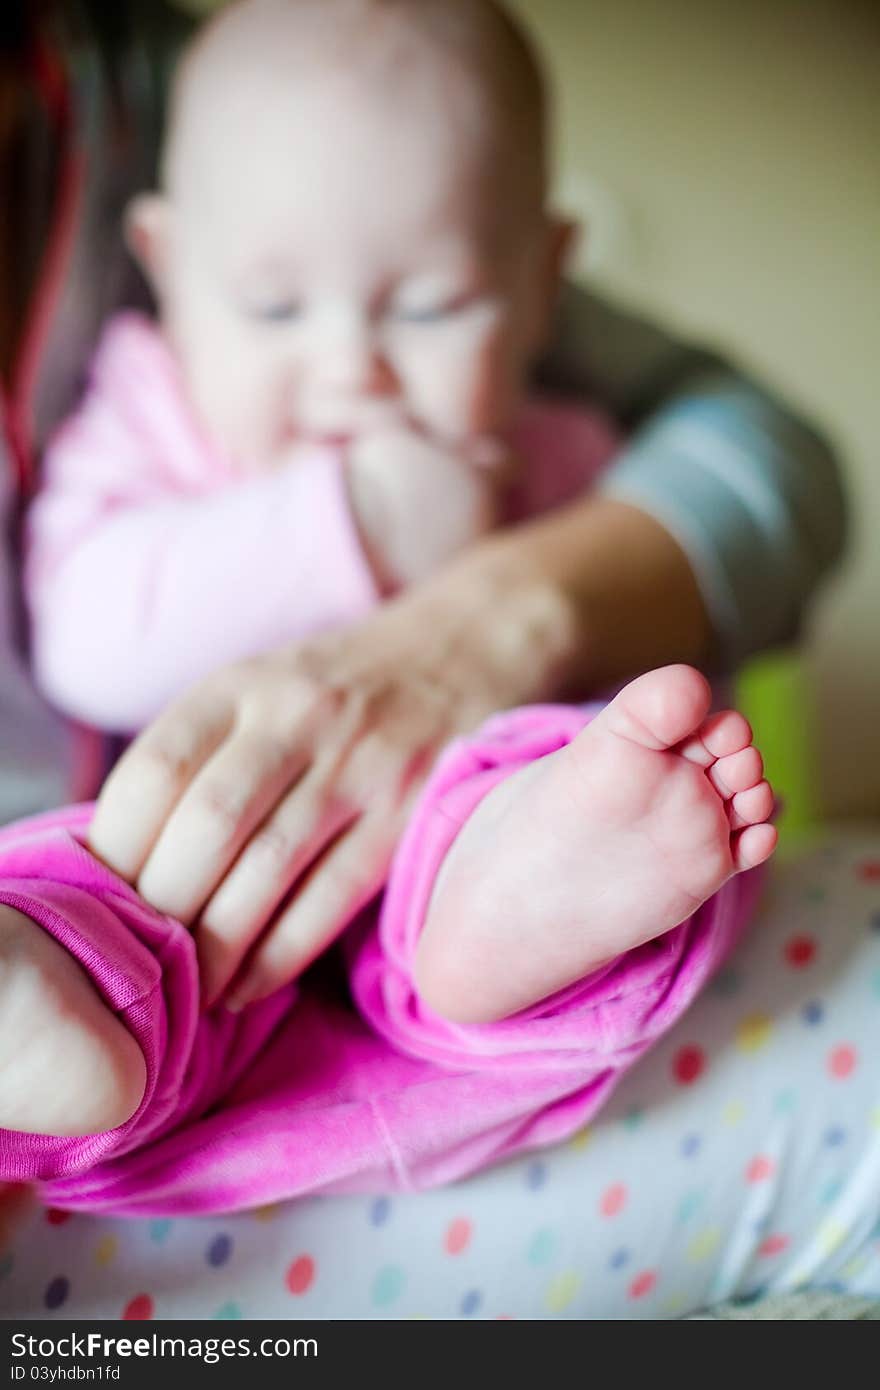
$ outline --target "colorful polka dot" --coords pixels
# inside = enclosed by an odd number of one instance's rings
[[[552,1258],[556,1251],[558,1243],[556,1233],[550,1228],[545,1227],[536,1232],[529,1243],[526,1254],[526,1258],[529,1264],[536,1266],[546,1263]]]
[[[556,1276],[551,1282],[546,1291],[545,1302],[548,1309],[553,1312],[561,1312],[571,1304],[580,1289],[582,1281],[580,1274],[574,1271],[566,1271]]]
[[[154,1303],[150,1295],[143,1293],[132,1298],[125,1307],[122,1313],[122,1320],[151,1320],[154,1313]]]
[[[227,1302],[220,1306],[213,1315],[213,1320],[237,1320],[243,1318],[243,1314],[239,1304],[235,1302]]]
[[[539,1161],[529,1163],[526,1172],[526,1183],[529,1188],[533,1190],[537,1190],[543,1186],[547,1179],[547,1174],[546,1165]]]
[[[746,1113],[746,1108],[743,1102],[739,1100],[734,1100],[725,1105],[722,1111],[722,1120],[725,1125],[730,1128],[734,1128],[741,1123]]]
[[[635,1130],[642,1124],[645,1114],[644,1108],[640,1106],[631,1106],[623,1117],[623,1123],[626,1128],[630,1130]]]
[[[468,1317],[477,1312],[482,1302],[482,1295],[479,1291],[474,1289],[467,1292],[462,1299],[460,1307],[462,1316]]]
[[[228,1260],[231,1254],[233,1246],[232,1240],[225,1232],[216,1236],[207,1249],[205,1258],[210,1266],[217,1268],[222,1267]]]
[[[271,1203],[255,1208],[252,1214],[255,1219],[260,1222],[268,1222],[274,1220],[278,1215],[280,1208],[280,1204],[276,1203]]]
[[[683,1156],[687,1158],[695,1156],[699,1151],[702,1144],[702,1140],[700,1135],[696,1133],[690,1133],[685,1135],[681,1141],[680,1150]]]
[[[846,1079],[854,1070],[857,1063],[857,1054],[854,1048],[847,1044],[842,1044],[833,1048],[828,1058],[828,1068],[832,1076],[838,1079]]]
[[[98,1243],[95,1250],[95,1262],[100,1267],[105,1267],[113,1262],[118,1251],[118,1241],[116,1237],[112,1235],[108,1235],[103,1237]]]
[[[66,1277],[57,1275],[49,1284],[45,1291],[44,1302],[46,1308],[53,1311],[63,1305],[69,1295],[70,1283]]]
[[[838,1177],[831,1179],[825,1183],[819,1194],[818,1200],[821,1205],[831,1205],[840,1195],[844,1189],[844,1182]]]
[[[777,1114],[783,1115],[791,1113],[796,1109],[798,1102],[798,1097],[797,1092],[792,1089],[787,1089],[777,1094],[774,1101],[774,1109]]]
[[[834,1253],[843,1243],[848,1233],[847,1228],[837,1221],[826,1221],[820,1229],[819,1234],[819,1242],[824,1253],[829,1254]]]
[[[471,1240],[472,1230],[471,1222],[465,1218],[457,1218],[449,1224],[444,1237],[444,1247],[447,1253],[454,1256],[461,1254],[467,1247]]]
[[[679,1319],[689,1304],[686,1295],[680,1292],[675,1292],[665,1299],[662,1305],[662,1309],[665,1317],[669,1319]]]
[[[862,881],[869,882],[880,882],[880,860],[876,859],[870,859],[861,862],[856,868],[857,875]]]
[[[386,1196],[380,1196],[373,1201],[370,1208],[370,1213],[369,1217],[371,1225],[375,1227],[381,1227],[386,1223],[390,1215],[391,1209],[391,1200]]]
[[[166,1240],[173,1226],[173,1221],[169,1219],[160,1219],[149,1222],[149,1234],[151,1241],[159,1245],[163,1244]]]
[[[805,1003],[802,1008],[801,1013],[804,1020],[808,1025],[813,1026],[818,1024],[822,1021],[824,1014],[824,1009],[822,1003],[817,1000],[810,1000]]]
[[[788,1236],[780,1233],[772,1233],[765,1238],[758,1247],[758,1255],[765,1258],[770,1258],[782,1253],[788,1248],[790,1241]]]
[[[696,1081],[706,1068],[706,1058],[702,1049],[694,1044],[684,1046],[678,1050],[673,1059],[673,1073],[677,1082],[682,1085],[689,1085]]]
[[[738,1048],[742,1051],[750,1053],[755,1052],[766,1046],[772,1036],[773,1028],[771,1019],[764,1014],[754,1013],[743,1018],[738,1025],[736,1032],[736,1041]]]
[[[73,1212],[62,1210],[51,1207],[46,1209],[45,1216],[46,1221],[53,1227],[58,1227],[67,1223],[72,1218]]]
[[[646,1296],[652,1292],[657,1285],[657,1273],[648,1269],[639,1273],[630,1284],[628,1291],[630,1298],[639,1299]]]
[[[851,1280],[856,1278],[866,1269],[868,1262],[867,1257],[863,1255],[859,1255],[847,1261],[842,1268],[841,1272],[845,1279]]]
[[[579,1131],[575,1133],[569,1141],[569,1146],[576,1151],[581,1151],[586,1148],[591,1141],[592,1137],[592,1130],[590,1126],[586,1126]]]
[[[606,1217],[612,1217],[618,1214],[626,1204],[628,1194],[625,1185],[618,1182],[609,1186],[600,1196],[599,1209],[602,1215]]]
[[[309,1254],[304,1254],[297,1257],[288,1267],[285,1277],[285,1283],[289,1292],[297,1296],[304,1294],[310,1287],[314,1281],[316,1268],[314,1259]]]
[[[784,955],[787,962],[792,968],[800,969],[810,965],[813,961],[817,952],[817,945],[815,939],[805,934],[800,934],[792,937],[786,942],[784,949]]]
[[[720,1232],[714,1228],[707,1228],[694,1236],[687,1246],[687,1257],[692,1262],[699,1262],[711,1255],[717,1248],[720,1242],[721,1236]]]
[[[681,1224],[685,1224],[699,1211],[703,1204],[704,1199],[702,1192],[692,1191],[685,1194],[680,1203],[678,1209],[678,1220]]]
[[[838,1125],[828,1126],[823,1136],[824,1143],[830,1147],[838,1147],[846,1142],[846,1130],[841,1126]]]
[[[402,1292],[405,1286],[405,1275],[403,1269],[396,1265],[388,1265],[379,1270],[373,1282],[371,1294],[373,1305],[384,1307],[393,1302]]]
[[[614,1270],[622,1269],[630,1260],[630,1252],[625,1248],[621,1248],[614,1251],[609,1260],[609,1267]]]
[[[771,1158],[765,1155],[756,1155],[748,1164],[745,1171],[745,1179],[750,1184],[756,1184],[767,1180],[775,1170],[775,1163]]]

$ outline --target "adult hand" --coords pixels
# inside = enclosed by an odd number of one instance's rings
[[[481,584],[467,566],[387,604],[356,628],[338,631],[216,673],[175,703],[129,747],[106,783],[90,830],[90,843],[97,855],[137,887],[152,905],[194,927],[206,1001],[213,1002],[234,983],[226,1001],[236,1007],[269,994],[306,967],[382,887],[392,854],[419,789],[442,746],[496,709],[530,697],[522,679],[527,649],[535,656],[535,623],[506,625],[496,589],[503,579]]]

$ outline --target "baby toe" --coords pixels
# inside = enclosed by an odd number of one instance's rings
[[[749,825],[758,824],[768,819],[773,809],[774,799],[772,790],[767,780],[762,780],[754,786],[734,795],[731,802],[730,824],[732,830],[737,830]]]
[[[735,869],[741,871],[756,867],[770,857],[776,846],[778,833],[775,827],[766,823],[749,826],[739,832],[733,839],[732,848]]]
[[[730,755],[720,758],[705,773],[718,793],[726,799],[738,793],[754,787],[763,777],[763,765],[761,756],[755,746],[751,745]]]
[[[692,737],[684,741],[679,750],[682,756],[707,768],[719,758],[731,755],[745,748],[751,743],[752,732],[747,720],[736,711],[726,710],[708,717]]]

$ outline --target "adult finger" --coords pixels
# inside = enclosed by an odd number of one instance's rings
[[[129,882],[137,878],[173,809],[201,767],[228,736],[235,715],[230,700],[198,690],[169,707],[124,753],[103,786],[89,830],[89,845],[96,855]]]
[[[235,1010],[267,996],[300,973],[335,939],[384,885],[395,844],[396,830],[387,817],[372,814],[364,817],[328,850],[268,931],[240,979],[234,985],[227,1004]]]
[[[315,765],[255,831],[201,913],[195,933],[203,998],[208,1005],[220,997],[285,896],[323,851],[357,820],[361,809],[338,795],[325,765]]]
[[[228,871],[248,839],[292,784],[299,782],[312,752],[303,739],[291,739],[247,728],[238,728],[203,766],[171,812],[138,878],[138,889],[150,904],[186,923],[191,923]]]

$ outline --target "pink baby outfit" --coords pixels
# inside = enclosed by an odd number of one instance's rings
[[[30,915],[74,956],[144,1051],[149,1082],[139,1112],[117,1131],[83,1138],[48,1138],[0,1130],[0,1179],[40,1181],[45,1200],[66,1208],[133,1214],[207,1213],[245,1208],[307,1193],[421,1188],[450,1181],[521,1149],[562,1140],[593,1115],[626,1069],[678,1018],[736,941],[749,915],[759,879],[755,873],[736,877],[686,922],[512,1019],[482,1027],[447,1024],[420,1001],[411,982],[415,949],[436,874],[458,829],[487,792],[509,774],[568,743],[598,709],[548,705],[497,714],[476,734],[453,744],[437,763],[395,856],[385,890],[330,953],[298,982],[236,1016],[219,1007],[200,1014],[195,950],[188,930],[145,905],[133,890],[92,857],[83,842],[91,809],[83,805],[0,831],[0,900]],[[98,354],[84,407],[58,437],[48,459],[46,490],[33,511],[30,580],[37,663],[47,690],[70,712],[110,728],[135,729],[205,669],[360,615],[378,600],[348,512],[342,460],[329,450],[271,474],[244,477],[198,433],[169,354],[149,321],[127,315],[111,325]],[[527,466],[509,508],[510,519],[537,514],[583,492],[614,446],[602,423],[582,412],[535,404],[522,415],[514,443]]]

